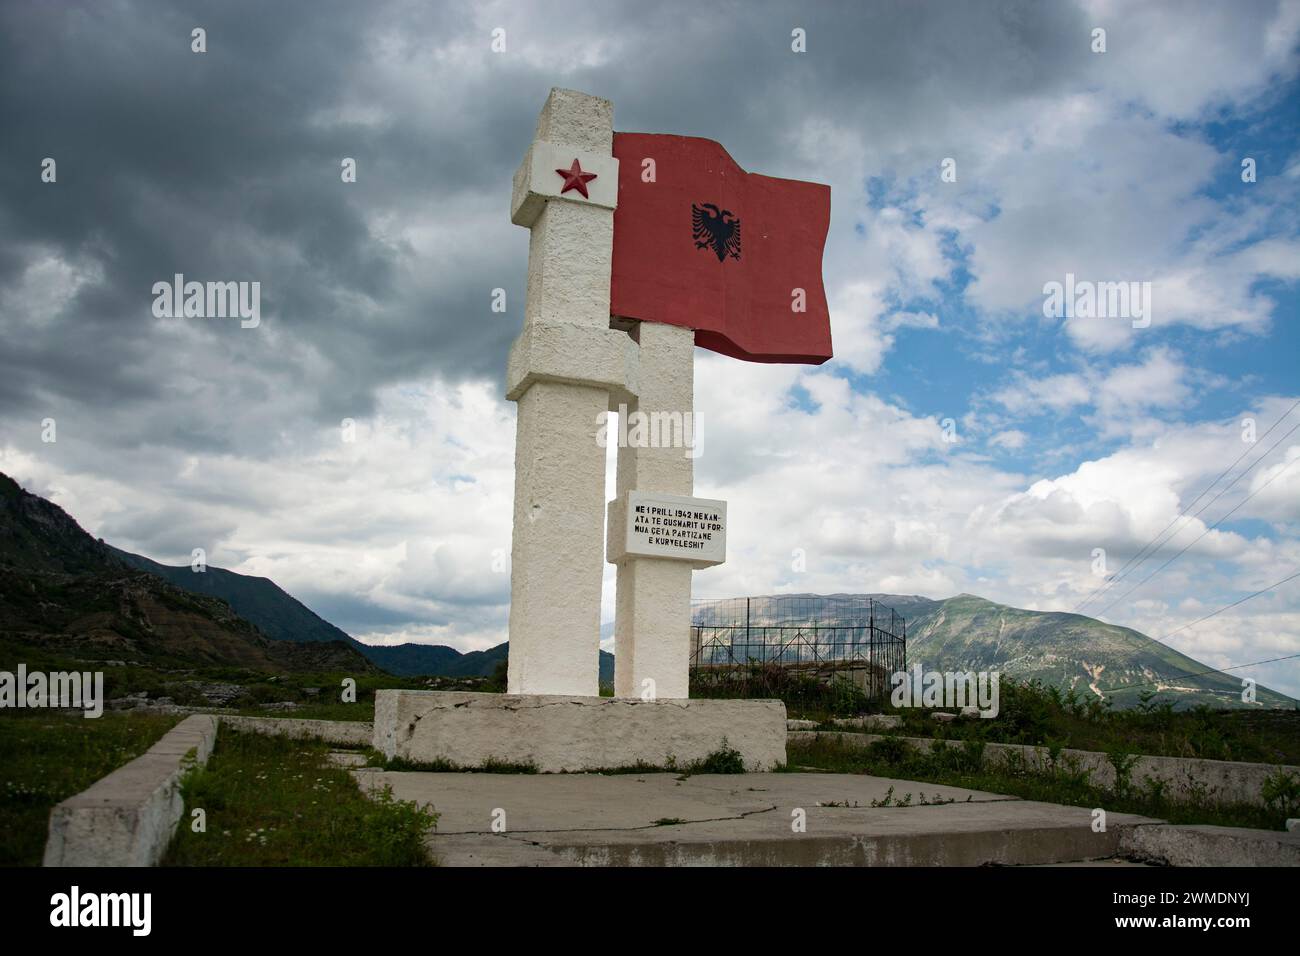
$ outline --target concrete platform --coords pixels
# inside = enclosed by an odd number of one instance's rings
[[[396,757],[418,764],[450,764],[457,768],[480,768],[491,762],[532,766],[545,773],[612,769],[639,766],[684,768],[726,747],[739,753],[748,770],[769,770],[786,762],[786,711],[783,702],[763,700],[662,699],[616,698],[404,690],[379,690],[376,695],[373,747],[391,759]]]
[[[639,865],[644,866],[717,865],[922,865],[1044,864],[1103,859],[1116,855],[1124,831],[1155,820],[1112,812],[1107,833],[1092,832],[1090,809],[1065,807],[954,787],[866,776],[818,773],[755,773],[740,775],[539,775],[402,773],[362,770],[355,773],[364,788],[391,786],[396,798],[433,804],[441,815],[431,847],[445,866]],[[806,833],[791,830],[796,808],[806,814]],[[871,806],[888,799],[892,787],[892,804],[911,794],[910,806]],[[505,833],[491,831],[496,811],[504,811]]]

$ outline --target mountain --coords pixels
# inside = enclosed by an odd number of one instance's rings
[[[190,592],[222,599],[239,615],[254,624],[267,636],[276,640],[300,642],[343,642],[364,653],[365,647],[343,631],[319,616],[267,578],[240,574],[209,565],[203,572],[196,572],[189,566],[170,566],[106,545],[111,553],[126,564],[154,575]]]
[[[266,579],[211,567],[201,574],[112,548],[90,536],[58,506],[26,491],[0,472],[0,641],[45,647],[89,659],[136,659],[172,666],[227,664],[266,670],[365,670],[373,665],[400,676],[489,676],[508,653],[508,644],[464,654],[445,646],[409,644],[384,647],[361,644]],[[1084,694],[1107,695],[1120,707],[1134,705],[1143,691],[1154,690],[1180,707],[1203,703],[1221,707],[1242,707],[1240,682],[1137,632],[1082,615],[1018,609],[966,594],[939,601],[913,595],[865,594],[757,596],[748,600],[751,625],[774,624],[794,616],[825,625],[856,620],[865,598],[872,598],[905,618],[908,660],[930,670],[996,670],[1016,679],[1035,679]],[[694,604],[694,619],[708,623],[732,618],[744,603],[705,601]],[[1256,688],[1259,706],[1294,707],[1295,701],[1266,687]],[[613,655],[600,651],[600,680],[613,683]]]
[[[452,677],[491,676],[498,664],[508,659],[508,642],[504,642],[487,650],[462,653],[444,645],[426,645],[410,643],[391,646],[364,646],[363,652],[376,664],[390,673],[402,676],[422,676],[427,675]],[[613,685],[614,655],[601,650],[599,654],[599,679],[602,684]]]
[[[0,565],[29,573],[74,574],[101,572],[113,562],[105,546],[89,535],[65,512],[52,502],[27,492],[8,476],[0,472]]]
[[[493,671],[490,667],[484,674],[477,671],[468,675],[461,672],[452,673],[456,665],[465,655],[450,647],[442,645],[426,645],[407,643],[393,646],[364,646],[364,651],[371,660],[387,672],[401,676],[488,676]]]
[[[368,645],[358,641],[318,615],[267,578],[241,574],[213,566],[200,573],[187,566],[164,565],[139,555],[106,546],[122,562],[163,579],[190,592],[224,600],[239,615],[274,640],[296,642],[343,642],[385,671],[398,676],[439,676],[456,677],[491,676],[499,661],[506,660],[509,644],[503,643],[487,650],[463,653],[447,646],[410,643],[387,646]],[[613,684],[613,655],[600,651],[601,682]]]
[[[438,645],[405,644],[392,646],[368,646],[363,650],[372,661],[388,672],[403,676],[419,676],[430,675],[454,677],[491,676],[499,662],[508,660],[508,642],[504,642],[487,650],[461,653],[449,647]],[[601,650],[599,654],[599,679],[602,684],[613,685],[614,655]]]
[[[938,601],[914,595],[868,594],[758,596],[749,600],[750,626],[790,619],[790,606],[799,607],[800,623],[815,619],[821,626],[857,620],[858,610],[868,596],[905,618],[908,667],[920,663],[925,670],[947,671],[994,670],[1017,680],[1035,679],[1085,695],[1110,697],[1118,708],[1135,705],[1143,691],[1155,691],[1181,708],[1203,703],[1215,707],[1242,707],[1240,679],[1230,674],[1206,673],[1211,668],[1132,629],[1103,622],[1083,615],[1018,609],[966,594]],[[702,601],[694,605],[694,619],[710,624],[736,615],[735,604],[724,601]],[[1295,700],[1261,686],[1256,689],[1258,707],[1294,707]]]
[[[213,566],[197,573],[189,566],[165,565],[144,557],[109,546],[109,550],[124,563],[159,577],[187,591],[224,600],[238,614],[274,640],[299,643],[340,642],[348,645],[387,672],[402,676],[491,676],[496,660],[487,661],[440,645],[405,644],[383,647],[370,646],[358,641],[311,610],[268,578],[241,574]]]
[[[231,666],[268,671],[348,670],[364,674],[374,666],[346,645],[332,641],[311,648],[271,640],[218,597],[193,593],[122,562],[111,549],[88,534],[58,506],[23,489],[0,472],[0,644],[5,658],[20,659],[30,648],[83,660],[122,660],[172,667]]]

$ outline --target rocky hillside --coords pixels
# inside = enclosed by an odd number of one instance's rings
[[[187,591],[224,600],[240,616],[253,623],[267,636],[273,639],[298,642],[341,642],[361,651],[364,647],[343,631],[319,616],[267,578],[240,574],[210,565],[202,572],[196,572],[189,566],[168,566],[132,553],[108,546],[113,555],[125,564],[161,578]]]

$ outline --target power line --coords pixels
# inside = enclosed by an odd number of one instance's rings
[[[1200,623],[1259,595],[1288,582],[1300,576],[1300,570],[1276,583],[1242,598],[1215,611],[1197,620],[1181,626],[1169,632],[1160,639],[1161,644],[1167,638],[1180,631]],[[1239,665],[1243,667],[1252,665]]]
[[[1216,521],[1153,572],[1106,607],[1098,614],[1104,614],[1129,595],[1146,583],[1163,570],[1205,536],[1224,522],[1229,517],[1300,460],[1298,457],[1278,471],[1255,490]]]
[[[1300,424],[1296,424],[1272,445],[1254,462],[1249,466],[1228,485],[1217,494],[1208,502],[1195,512],[1194,517],[1202,514],[1216,501],[1243,477],[1259,464],[1276,448],[1298,429],[1300,429]]]
[[[1101,584],[1074,608],[1075,614],[1096,596],[1114,585],[1126,575],[1128,567],[1136,562],[1140,564],[1151,547],[1175,524],[1188,513],[1193,506],[1230,471],[1254,449],[1248,446],[1246,450],[1195,497],[1159,532],[1136,553],[1130,557],[1114,576]],[[1292,411],[1300,402],[1299,400],[1260,437],[1264,437]]]
[[[1138,552],[1129,559],[1120,569],[1114,577],[1104,582],[1075,607],[1075,613],[1090,601],[1097,595],[1111,587],[1124,577],[1128,571],[1129,566],[1136,562],[1140,564],[1151,547],[1176,523],[1182,518],[1186,516],[1188,511],[1226,475],[1250,453],[1254,448],[1252,446],[1243,451],[1241,455],[1222,472],[1193,499],[1153,538]],[[1257,440],[1264,438],[1294,410],[1298,406],[1300,406],[1300,401],[1297,401],[1294,405],[1268,428]],[[1222,490],[1211,502],[1207,503],[1206,507],[1223,494]],[[1274,446],[1271,446],[1269,450],[1262,455],[1259,460],[1262,460]],[[1158,550],[1166,542],[1162,541],[1154,550]],[[1242,476],[1239,475],[1237,481]],[[1230,488],[1231,484],[1226,487]]]
[[[1180,626],[1168,632],[1159,639],[1151,639],[1162,645],[1172,635],[1210,619],[1226,611],[1299,577],[1300,571],[1296,571],[1287,577],[1266,587],[1222,607],[1198,619]],[[1297,658],[1300,654],[1294,654],[1281,657],[1218,669],[1213,669],[1198,673],[1192,672],[1183,672],[1172,676],[1183,677],[1201,676]],[[1102,689],[1098,692],[1102,694],[1122,690],[1155,685],[1159,682],[1148,682]]]
[[[1173,525],[1186,516],[1190,509],[1255,448],[1251,445],[1193,499],[1154,537],[1122,566],[1114,577],[1104,582],[1075,607],[1073,613],[1077,613],[1097,596],[1116,585],[1148,557],[1152,556],[1179,532],[1181,527],[1166,539],[1160,540]],[[1193,515],[1198,516],[1234,485],[1261,461],[1300,425],[1298,425],[1271,446],[1253,463]],[[1262,440],[1294,411],[1300,404],[1299,399],[1256,440]]]

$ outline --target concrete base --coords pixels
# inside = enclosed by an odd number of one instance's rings
[[[1091,810],[1029,801],[951,786],[865,776],[824,773],[713,775],[640,774],[539,776],[535,775],[411,773],[362,770],[354,776],[368,792],[391,787],[395,798],[433,804],[441,816],[429,844],[441,864],[449,866],[701,865],[972,866],[987,864],[1048,864],[1114,857],[1126,831],[1159,821],[1126,814],[1110,813],[1106,833],[1093,832]]]
[[[570,772],[642,765],[683,768],[727,746],[739,752],[748,770],[768,770],[785,762],[786,710],[780,701],[660,699],[656,700],[544,695],[539,696],[404,690],[377,691],[373,746],[388,757],[429,764],[445,761],[462,768],[480,767],[491,761],[532,765],[540,772]]]

